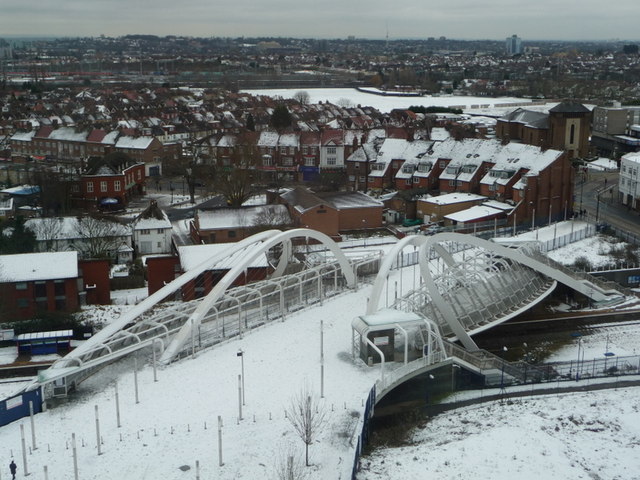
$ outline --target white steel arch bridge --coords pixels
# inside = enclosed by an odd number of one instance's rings
[[[378,261],[378,256],[352,263],[330,237],[311,229],[295,229],[286,231],[270,230],[256,234],[237,243],[180,276],[138,304],[46,370],[39,373],[37,380],[27,388],[32,389],[42,385],[53,386],[53,394],[63,394],[103,365],[136,351],[149,347],[164,363],[236,336],[242,336],[246,330],[260,326],[276,318],[283,318],[289,312],[317,302],[346,288],[355,288],[356,269]],[[203,273],[218,268],[229,270],[204,298],[185,302],[175,299],[181,297],[181,289],[186,288]],[[245,273],[254,260],[267,255],[275,258],[269,278],[249,285],[231,288],[235,280]],[[296,263],[292,251],[293,242],[309,244],[309,240],[322,245],[324,260],[316,265]],[[228,266],[230,258],[233,266]]]
[[[335,242],[322,233],[307,228],[286,231],[269,230],[245,239],[183,274],[140,303],[40,374],[29,388],[54,387],[46,393],[62,394],[105,364],[144,348],[151,348],[153,355],[165,363],[245,333],[249,330],[311,304],[322,302],[326,297],[356,286],[358,270],[378,271],[366,310],[368,315],[377,311],[385,284],[400,252],[409,245],[419,250],[420,287],[400,296],[394,303],[393,309],[416,312],[438,327],[443,337],[460,340],[466,350],[477,350],[471,335],[506,320],[548,295],[558,280],[599,302],[614,302],[622,297],[619,292],[557,268],[531,246],[514,249],[463,234],[445,233],[430,237],[411,236],[399,241],[381,261],[379,255],[351,262]],[[179,296],[181,290],[203,273],[227,261],[234,258],[231,268],[204,298],[187,302],[166,300]],[[249,285],[232,288],[234,280],[244,273],[255,259],[268,254],[275,258],[270,278]],[[324,260],[316,265],[294,263],[293,242],[320,243],[326,251]],[[445,352],[432,359],[440,359]]]

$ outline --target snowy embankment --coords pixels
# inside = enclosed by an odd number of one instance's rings
[[[375,380],[378,369],[354,364],[351,359],[351,319],[365,308],[367,288],[323,302],[324,306],[311,308],[208,351],[198,353],[195,359],[186,358],[158,371],[158,382],[154,382],[149,358],[138,360],[139,404],[135,402],[133,359],[126,359],[103,370],[82,384],[80,395],[72,396],[71,401],[36,416],[37,450],[27,456],[29,470],[40,474],[47,465],[50,478],[73,478],[73,464],[70,447],[71,433],[77,434],[80,479],[176,479],[195,478],[195,461],[199,461],[201,478],[240,479],[275,478],[274,467],[293,448],[297,459],[303,458],[303,444],[283,414],[292,399],[306,387],[320,395],[320,320],[324,321],[325,378],[323,399],[326,421],[317,441],[310,448],[312,478],[349,479],[361,416],[362,404]],[[28,419],[0,428],[0,439],[7,456],[12,453],[22,470],[20,423],[29,429]],[[239,420],[238,376],[241,372],[241,358],[236,355],[240,347],[244,352],[246,403],[242,410],[243,420]],[[218,466],[217,416],[223,418],[223,467]],[[95,405],[99,410],[103,455],[97,453],[95,426]],[[116,428],[115,384],[118,380],[122,428]],[[185,473],[178,468],[188,465],[192,473]]]
[[[524,398],[503,403],[497,402],[455,410],[435,417],[415,430],[406,447],[376,450],[362,461],[363,468],[357,479],[362,480],[421,478],[453,479],[466,478],[506,480],[638,479],[637,451],[640,434],[640,405],[637,387],[586,393],[576,393]]]

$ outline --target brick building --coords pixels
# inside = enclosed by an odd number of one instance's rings
[[[78,256],[77,252],[51,252],[8,255],[0,256],[0,307],[0,318],[4,321],[21,320],[31,318],[40,312],[64,312],[68,313],[77,311],[80,307]]]
[[[497,120],[496,127],[496,136],[504,141],[515,141],[544,148],[551,148],[568,152],[569,158],[586,157],[589,151],[589,141],[591,133],[591,111],[579,102],[571,101],[563,101],[549,110],[548,114],[528,110],[520,108]]]
[[[137,163],[126,155],[112,154],[104,157],[90,159],[88,167],[81,177],[80,184],[76,190],[74,197],[84,204],[106,209],[119,209],[124,208],[132,197],[144,194],[146,181],[145,168],[144,163]]]

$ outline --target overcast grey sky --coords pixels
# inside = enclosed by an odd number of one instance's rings
[[[101,34],[116,36],[133,33],[200,36],[283,36],[329,38],[342,38],[351,35],[364,38],[385,38],[387,29],[390,38],[420,38],[445,36],[450,38],[487,39],[502,39],[515,33],[525,39],[565,39],[580,40],[639,39],[640,0],[618,0],[610,2],[599,0],[540,0],[525,3],[521,0],[453,0],[442,2],[423,0],[401,0],[397,2],[386,0],[326,0],[322,2],[306,2],[298,0],[62,0],[2,0],[0,8],[0,37],[13,35],[97,36]]]

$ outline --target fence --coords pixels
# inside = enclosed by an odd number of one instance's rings
[[[360,460],[364,447],[369,444],[370,436],[370,420],[374,412],[376,397],[376,386],[374,385],[370,391],[366,401],[365,406],[362,423],[362,428],[359,435],[355,451],[352,472],[352,480],[355,480],[357,473],[360,469]]]
[[[462,400],[458,399],[452,386],[453,402],[437,403],[429,403],[425,408],[425,413],[430,417],[451,410],[492,401],[535,395],[546,395],[550,393],[599,390],[609,388],[618,388],[621,382],[619,377],[624,376],[626,381],[634,385],[640,384],[640,380],[632,380],[633,376],[637,377],[640,373],[640,356],[621,357],[587,360],[579,359],[567,362],[557,362],[534,366],[523,363],[510,363],[502,361],[496,357],[490,358],[467,358],[475,356],[452,344],[445,344],[454,355],[466,353],[466,361],[473,364],[482,364],[485,368],[502,369],[504,374],[499,376],[499,382],[483,383],[480,388],[467,389],[467,394],[478,393]],[[360,459],[363,449],[369,442],[371,432],[370,427],[370,420],[373,414],[376,396],[375,384],[368,396],[363,419],[362,430],[355,450],[352,474],[352,480],[356,480],[357,473],[360,469]],[[483,388],[497,384],[502,387],[498,393],[486,394]],[[590,383],[584,381],[598,378],[609,378],[612,382]],[[521,390],[522,384],[531,385],[531,389]],[[455,385],[462,386],[458,381]]]
[[[246,286],[228,290],[226,294],[216,302],[202,320],[200,325],[178,355],[178,358],[190,355],[201,349],[213,346],[227,339],[242,335],[251,330],[277,320],[282,320],[289,314],[322,302],[327,298],[341,293],[347,287],[338,263],[334,263],[311,268],[296,274],[259,282]],[[373,255],[353,266],[357,277],[356,287],[362,283],[363,278],[376,273],[379,267],[380,255]]]

